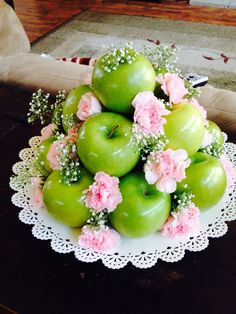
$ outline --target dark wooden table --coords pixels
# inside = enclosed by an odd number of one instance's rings
[[[13,192],[9,187],[9,178],[12,173],[11,167],[15,162],[19,161],[18,152],[23,148],[28,146],[28,139],[34,135],[39,135],[39,126],[29,126],[26,121],[26,114],[31,93],[16,87],[0,86],[0,157],[1,172],[0,189],[1,193],[0,214],[0,303],[21,314],[53,314],[98,313],[120,314],[131,313],[192,314],[236,314],[236,222],[228,223],[229,230],[225,236],[218,239],[210,239],[209,247],[204,251],[195,253],[187,252],[182,260],[173,264],[160,261],[152,268],[145,270],[137,269],[129,263],[125,268],[118,270],[112,270],[107,268],[100,262],[89,264],[80,262],[71,254],[58,254],[51,249],[49,241],[38,240],[31,235],[31,227],[20,222],[18,218],[19,209],[11,203],[11,196]]]

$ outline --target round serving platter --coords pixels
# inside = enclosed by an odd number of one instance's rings
[[[31,185],[23,183],[18,180],[18,176],[22,169],[27,169],[33,158],[41,139],[40,137],[32,137],[29,142],[30,147],[21,150],[19,154],[21,161],[12,166],[15,176],[11,177],[10,186],[15,192],[12,198],[13,204],[21,208],[19,214],[19,218],[23,223],[33,225],[32,234],[37,238],[41,240],[50,240],[52,249],[59,253],[65,253],[74,252],[76,258],[81,261],[86,262],[94,262],[100,259],[107,268],[117,269],[124,267],[129,262],[139,268],[148,268],[156,264],[158,259],[168,262],[175,262],[184,258],[185,250],[194,251],[200,251],[206,248],[209,242],[209,238],[219,237],[224,235],[227,231],[227,226],[226,222],[236,219],[236,186],[230,187],[218,204],[200,215],[200,229],[198,234],[183,237],[175,239],[168,238],[157,232],[147,237],[136,239],[122,237],[120,248],[115,252],[107,253],[101,253],[82,248],[77,244],[80,228],[71,228],[63,225],[50,216],[45,208],[38,208],[34,202],[33,197],[33,189]],[[225,143],[225,152],[235,168],[236,166],[236,145],[232,143]]]

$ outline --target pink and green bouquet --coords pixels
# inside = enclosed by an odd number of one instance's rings
[[[196,101],[199,91],[183,78],[174,63],[174,48],[158,47],[145,49],[144,53],[136,51],[130,43],[123,48],[108,47],[106,54],[99,59],[94,66],[90,85],[77,86],[67,96],[65,92],[59,92],[55,100],[51,103],[49,94],[39,90],[33,94],[28,115],[29,123],[39,118],[46,126],[42,129],[40,142],[27,174],[23,171],[18,177],[23,180],[29,180],[33,186],[35,204],[40,208],[44,206],[52,216],[66,226],[79,229],[78,246],[97,252],[107,252],[116,251],[123,237],[140,238],[157,232],[166,237],[177,239],[187,235],[197,235],[199,231],[199,218],[202,212],[210,210],[221,200],[228,188],[235,184],[235,171],[224,151],[224,137],[220,129],[214,122],[207,119],[207,111]]]

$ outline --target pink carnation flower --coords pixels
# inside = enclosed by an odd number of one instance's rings
[[[222,164],[226,174],[227,178],[227,186],[228,188],[233,186],[236,181],[236,171],[232,164],[229,160],[226,155],[222,155],[224,156],[221,156],[220,160]]]
[[[57,128],[57,125],[53,123],[50,123],[50,124],[44,127],[41,131],[41,141],[45,140],[54,134],[54,132]]]
[[[201,106],[195,98],[192,98],[190,101],[191,104],[201,113],[205,126],[208,127],[209,123],[207,119],[207,112],[203,106]]]
[[[132,102],[132,104],[135,109],[134,116],[134,120],[139,126],[141,130],[148,134],[153,133],[163,132],[163,126],[166,122],[166,118],[161,117],[170,113],[165,108],[164,104],[156,98],[152,92],[148,91],[146,92],[142,92],[138,93]]]
[[[43,206],[43,201],[42,184],[42,180],[38,177],[32,177],[31,180],[31,182],[34,188],[33,195],[34,193],[34,201],[38,208],[42,208]]]
[[[212,135],[209,131],[209,130],[205,128],[202,142],[201,147],[202,148],[204,148],[208,146],[212,143],[213,140],[213,136]]]
[[[60,139],[62,140],[58,140],[52,143],[49,150],[47,154],[47,159],[52,170],[59,170],[60,168],[59,162],[58,160],[60,156],[60,150],[65,144],[66,139]]]
[[[185,173],[185,169],[190,165],[190,159],[189,159],[186,151],[182,149],[174,150],[168,149],[160,153],[158,152],[153,153],[149,158],[147,162],[144,166],[145,178],[149,184],[156,184],[157,189],[162,192],[173,193],[176,189],[177,185],[176,182],[180,182],[186,177]]]
[[[198,233],[199,229],[199,218],[200,212],[198,208],[193,204],[188,208],[183,208],[179,213],[172,212],[167,221],[162,228],[162,234],[165,236],[172,238],[176,238],[181,237],[188,234],[194,235]]]
[[[97,114],[95,113],[100,113],[102,108],[101,105],[93,93],[89,92],[82,96],[79,102],[77,114],[77,116],[81,121],[85,121],[86,120],[92,115]]]
[[[84,248],[93,250],[99,252],[106,252],[115,250],[119,245],[120,243],[120,235],[114,230],[107,227],[105,229],[95,230],[89,227],[90,226],[86,226],[82,228],[82,233],[79,237],[78,241],[79,245],[83,247]]]
[[[180,78],[177,74],[165,73],[167,74],[159,74],[156,79],[161,85],[161,87],[164,92],[169,98],[170,102],[176,104],[184,100],[184,97],[188,92],[184,85],[184,80]]]
[[[86,195],[85,201],[86,207],[93,209],[95,212],[99,212],[105,209],[109,212],[114,211],[118,204],[122,202],[122,197],[121,193],[119,189],[119,179],[116,177],[112,177],[102,171],[95,174],[95,182],[84,192]]]

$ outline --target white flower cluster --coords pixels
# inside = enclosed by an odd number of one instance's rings
[[[177,67],[176,65],[177,59],[176,53],[178,49],[174,47],[169,47],[165,45],[159,44],[161,45],[155,45],[154,48],[150,46],[144,46],[144,55],[150,60],[153,65],[154,69],[158,70],[159,71],[162,69],[169,73],[180,73],[180,71]]]
[[[103,64],[104,71],[108,73],[117,70],[120,64],[131,64],[137,59],[135,58],[139,55],[139,51],[133,50],[133,43],[131,42],[126,44],[125,48],[116,49],[112,44],[110,47],[105,47],[105,49],[109,52],[102,57],[101,61]]]
[[[192,83],[193,82],[191,82],[186,79],[184,79],[185,88],[189,91],[188,92],[186,96],[187,99],[191,100],[193,98],[199,97],[201,93],[200,89],[198,87],[194,87]]]
[[[200,149],[201,152],[208,154],[218,159],[221,157],[224,152],[224,148],[217,140],[213,140],[213,142],[209,145],[204,148]]]
[[[174,194],[172,204],[172,211],[178,212],[182,210],[182,209],[189,208],[191,204],[193,204],[192,200],[194,196],[190,190],[190,189],[177,194]],[[185,185],[185,188],[188,189],[188,187],[189,186]]]
[[[73,182],[77,182],[79,180],[80,176],[80,167],[79,169],[80,164],[78,158],[77,150],[76,145],[75,143],[71,143],[65,135],[61,133],[57,133],[57,139],[56,143],[58,143],[57,147],[56,148],[56,158],[58,165],[58,169],[59,169],[63,179],[63,183],[69,185]]]
[[[164,148],[168,142],[168,140],[165,134],[163,133],[151,133],[147,134],[142,131],[136,123],[133,123],[132,129],[133,137],[132,139],[134,144],[138,146],[138,150],[141,152],[142,160],[146,160],[147,159],[147,155],[152,152],[159,152],[163,151]]]
[[[61,91],[58,91],[55,102],[50,104],[49,101],[50,94],[43,91],[43,90],[40,89],[32,94],[32,98],[29,104],[30,108],[28,114],[27,113],[29,123],[32,123],[39,119],[42,125],[48,123],[50,120],[59,126],[61,125],[62,106],[63,102],[66,98],[66,94],[65,90]]]
[[[105,211],[98,212],[98,213],[91,209],[90,210],[91,215],[90,217],[87,221],[87,224],[91,227],[95,229],[95,230],[98,229],[98,230],[103,229],[103,230],[109,228],[106,225],[106,224],[108,221],[108,213]]]
[[[58,162],[60,167],[60,171],[63,179],[63,183],[69,185],[74,182],[77,182],[79,179],[81,174],[80,167],[80,163],[78,157],[76,145],[77,144],[68,142],[64,145],[59,146],[58,151]]]
[[[63,121],[65,125],[69,128],[71,128],[75,126],[79,121],[79,120],[76,115],[77,114],[70,113],[72,114],[61,115],[61,118],[63,118]]]
[[[16,175],[12,175],[11,178],[11,180],[13,180],[20,186],[26,185],[30,183],[32,183],[31,182],[32,177],[42,177],[42,175],[41,173],[36,166],[35,160],[33,160],[26,165],[28,166],[24,165],[21,169],[20,172]]]
[[[47,121],[46,120],[45,116],[50,113],[51,113],[51,110],[48,99],[49,101],[50,94],[48,93],[43,92],[40,88],[38,91],[33,93],[31,102],[29,103],[30,107],[28,114],[27,113],[29,123],[33,123],[36,119],[40,119],[41,123],[42,124],[43,124]]]
[[[200,151],[204,153],[212,156],[219,159],[224,153],[225,152],[224,147],[217,139],[213,137],[211,144],[205,147],[200,149]]]
[[[52,122],[56,124],[57,126],[61,126],[62,122],[61,123],[63,107],[63,103],[66,98],[66,91],[64,90],[62,91],[58,91],[57,96],[56,94],[56,99],[55,103],[51,105],[51,109],[53,114],[52,117]]]
[[[65,100],[67,95],[66,96],[66,91],[64,90],[62,91],[58,91],[58,92],[56,96],[56,100],[54,106],[55,107],[63,101]]]

